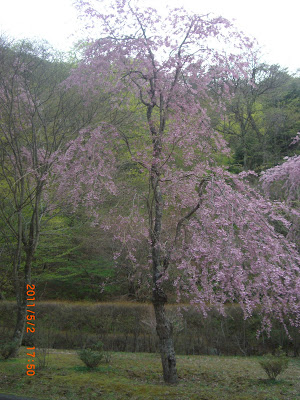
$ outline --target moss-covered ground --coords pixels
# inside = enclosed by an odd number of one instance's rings
[[[274,382],[268,380],[258,363],[259,357],[192,356],[177,356],[179,383],[175,386],[165,385],[162,380],[160,358],[158,354],[135,353],[112,353],[110,364],[103,363],[95,371],[89,371],[80,360],[75,351],[50,350],[48,365],[44,370],[37,368],[34,376],[26,376],[26,365],[28,361],[26,354],[26,348],[22,348],[18,358],[4,361],[0,361],[0,393],[19,395],[48,400],[89,400],[93,399],[110,400],[128,399],[132,400],[163,399],[191,400],[300,400],[300,358],[290,359],[289,368]]]

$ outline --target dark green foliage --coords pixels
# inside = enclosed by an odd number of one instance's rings
[[[15,342],[11,341],[4,340],[0,342],[0,354],[2,358],[6,360],[13,356],[15,353],[17,349],[17,346]]]
[[[37,284],[39,291],[37,295],[47,299],[78,300],[102,300],[114,294],[119,294],[119,287],[115,283],[111,284],[110,281],[114,281],[115,272],[108,248],[108,240],[99,229],[92,228],[89,223],[84,222],[85,218],[81,213],[72,216],[68,216],[63,214],[52,219],[48,223],[47,227],[41,237],[39,246],[34,263],[34,271],[32,278]]]
[[[107,259],[100,257],[93,259],[87,260],[83,254],[75,250],[66,262],[47,263],[47,270],[43,273],[33,275],[35,280],[39,285],[42,294],[49,299],[75,300],[104,300],[109,294],[118,293],[118,286],[107,284],[103,292],[102,288],[102,284],[115,273],[112,267],[112,263]]]
[[[99,341],[97,342],[77,351],[77,353],[79,357],[85,364],[89,369],[92,369],[97,367],[104,357],[103,348],[103,343]]]

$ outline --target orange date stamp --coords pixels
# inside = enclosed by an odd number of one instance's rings
[[[35,285],[27,285],[26,289],[27,289],[27,306],[26,327],[26,332],[29,333],[35,333]],[[28,359],[29,364],[27,364],[27,370],[26,372],[28,376],[32,376],[35,375],[35,351],[35,347],[27,347],[27,350],[34,350],[26,355],[31,358]]]

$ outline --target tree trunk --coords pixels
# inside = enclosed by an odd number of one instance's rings
[[[160,95],[160,116],[159,131],[156,130],[155,123],[152,119],[152,114],[155,103],[148,104],[147,111],[147,118],[152,139],[153,147],[153,158],[151,167],[150,182],[154,197],[154,219],[153,216],[153,209],[151,208],[149,216],[150,222],[150,230],[152,257],[153,287],[153,303],[156,319],[156,329],[159,339],[164,381],[170,384],[176,384],[178,380],[176,366],[176,361],[172,333],[172,325],[168,319],[165,312],[165,305],[167,301],[167,297],[160,286],[159,282],[162,275],[168,266],[163,267],[163,262],[164,256],[161,250],[161,239],[164,205],[163,196],[160,185],[160,181],[161,171],[159,165],[161,161],[162,149],[163,148],[162,139],[165,127],[167,110],[164,107],[163,95]],[[155,90],[156,70],[151,84],[152,99],[155,99]]]
[[[16,285],[17,309],[17,318],[14,333],[11,341],[15,344],[14,349],[11,354],[12,357],[17,355],[18,351],[22,344],[26,324],[27,304],[27,285],[31,283],[31,269],[34,251],[35,251],[34,247],[30,247],[27,252],[25,265],[24,270],[24,281],[22,286],[18,281]]]
[[[163,370],[163,377],[165,382],[171,384],[176,384],[178,381],[176,366],[176,360],[174,347],[173,340],[173,331],[171,322],[167,318],[165,310],[166,297],[163,293],[159,293],[159,289],[155,289],[153,295],[153,304],[155,312],[156,320],[156,329],[159,339],[160,351]]]
[[[14,355],[17,353],[22,343],[26,324],[27,304],[27,287],[31,282],[31,270],[34,256],[38,243],[40,230],[39,211],[43,183],[36,188],[35,206],[33,210],[29,228],[29,234],[27,240],[23,232],[22,223],[20,223],[19,242],[20,242],[17,262],[15,270],[15,286],[18,310],[17,313],[17,319],[14,334],[12,340],[16,345],[16,350],[14,351]],[[24,249],[26,256],[24,268],[24,278],[22,284],[20,277],[21,251],[21,240],[23,243]]]

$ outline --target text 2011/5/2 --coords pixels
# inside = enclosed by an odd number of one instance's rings
[[[26,290],[27,288],[27,314],[26,321],[27,319],[26,332],[29,333],[35,333],[35,302],[34,304],[35,298],[35,285],[27,285]],[[31,358],[29,359],[28,360],[29,364],[27,364],[27,376],[31,376],[35,375],[35,347],[29,347],[31,348],[27,348],[27,350],[32,350],[26,355]]]

